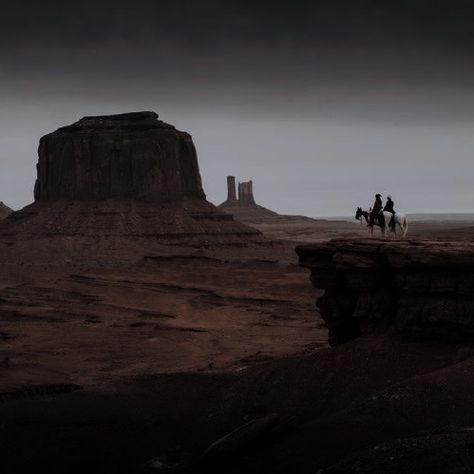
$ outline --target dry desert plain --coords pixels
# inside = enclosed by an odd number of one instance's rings
[[[464,346],[424,343],[395,339],[367,338],[329,349],[326,330],[313,301],[322,293],[311,286],[308,271],[298,266],[295,244],[345,236],[354,239],[368,231],[357,223],[279,217],[276,221],[251,222],[268,240],[261,244],[199,247],[180,245],[159,245],[119,238],[80,240],[64,237],[49,247],[45,241],[31,242],[3,237],[0,272],[0,401],[4,472],[22,472],[38,465],[55,472],[133,472],[150,459],[156,459],[153,470],[167,469],[202,472],[202,454],[211,443],[243,424],[276,413],[283,424],[293,425],[274,439],[262,443],[250,441],[230,448],[230,454],[203,466],[223,472],[262,472],[267,466],[278,472],[311,472],[372,444],[426,429],[465,423],[469,388],[462,380],[462,362],[474,365]],[[440,236],[453,239],[473,240],[470,225],[436,223],[412,223],[411,238]],[[451,377],[455,379],[449,399],[452,412],[430,414],[429,403],[440,394],[425,392],[423,378],[432,376],[446,385]],[[386,395],[384,405],[375,394],[393,389],[410,391],[409,415],[396,412],[400,399]]]

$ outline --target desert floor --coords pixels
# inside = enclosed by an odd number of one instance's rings
[[[343,236],[366,236],[367,229],[357,223],[282,219],[251,223],[271,239],[286,239],[261,246],[196,249],[177,246],[159,251],[128,249],[122,263],[101,257],[100,246],[88,245],[83,264],[70,260],[60,249],[37,265],[29,265],[24,242],[3,242],[0,276],[0,432],[5,471],[11,474],[37,466],[60,472],[130,472],[152,457],[161,456],[165,467],[184,465],[185,472],[201,471],[193,462],[211,442],[247,421],[266,414],[277,413],[286,426],[295,426],[276,441],[219,465],[220,472],[261,472],[270,465],[276,472],[310,472],[374,442],[441,426],[474,423],[474,416],[467,415],[468,394],[474,389],[463,379],[474,363],[468,348],[393,340],[363,340],[336,348],[328,348],[326,330],[313,303],[319,292],[311,286],[308,272],[297,265],[294,244]],[[474,233],[470,223],[412,223],[410,238],[473,239]],[[438,403],[436,416],[430,411],[429,403]]]

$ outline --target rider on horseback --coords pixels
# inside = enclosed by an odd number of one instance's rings
[[[372,226],[372,228],[375,224],[375,219],[377,218],[378,220],[379,216],[379,215],[382,210],[383,205],[382,201],[381,194],[376,194],[375,197],[375,201],[372,209],[370,214],[368,226]]]
[[[357,207],[355,218],[362,223],[364,218],[369,228],[371,237],[373,236],[374,226],[376,225],[380,227],[383,235],[386,239],[387,235],[386,232],[387,226],[395,235],[395,227],[399,227],[402,233],[402,238],[406,238],[408,230],[408,220],[406,215],[399,212],[395,212],[394,207],[394,203],[390,196],[388,196],[385,206],[382,205],[381,194],[376,194],[374,206],[367,211],[363,210],[361,207]]]
[[[394,218],[395,214],[394,207],[394,203],[390,195],[389,197],[388,195],[386,203],[383,209],[383,212],[389,212],[393,215],[392,216],[388,225],[392,230],[394,229],[395,225],[395,220]]]

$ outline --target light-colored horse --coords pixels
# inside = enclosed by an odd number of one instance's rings
[[[408,220],[405,214],[399,213],[395,213],[394,218],[394,227],[390,230],[394,233],[396,233],[396,226],[398,225],[402,233],[402,238],[406,238],[408,230]],[[387,238],[387,227],[392,217],[392,213],[388,212],[382,212],[384,219],[384,225],[382,225],[375,219],[375,225],[380,226],[382,234],[385,239]],[[364,211],[360,206],[357,209],[355,218],[361,222],[363,217],[368,225],[370,213],[368,211]],[[373,226],[369,226],[370,230],[370,236],[373,237]]]

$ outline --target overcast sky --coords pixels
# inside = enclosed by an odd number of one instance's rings
[[[317,216],[352,215],[357,205],[369,206],[374,192],[391,193],[399,209],[406,212],[474,212],[474,8],[469,0],[398,0],[393,2],[376,0],[277,1],[241,0],[152,0],[81,2],[45,0],[38,2],[12,2],[1,9],[0,28],[0,199],[16,209],[31,202],[39,137],[86,115],[117,113],[136,110],[156,110],[162,119],[193,135],[197,148],[202,178],[208,199],[217,204],[226,198],[226,175],[231,174],[242,180],[253,179],[257,202],[279,212]]]

